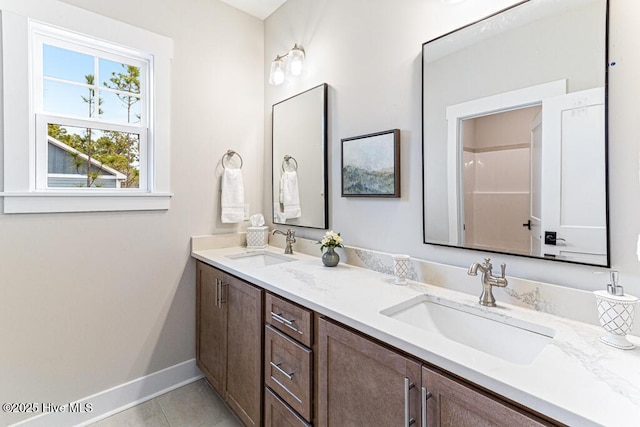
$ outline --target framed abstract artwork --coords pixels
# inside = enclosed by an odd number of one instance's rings
[[[341,169],[342,183],[342,197],[383,197],[400,198],[400,129],[394,129],[370,134],[341,139],[342,163]]]

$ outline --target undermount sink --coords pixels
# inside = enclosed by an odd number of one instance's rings
[[[254,252],[245,252],[225,256],[228,258],[233,259],[242,266],[251,267],[264,267],[289,262],[296,261],[296,259],[288,256],[266,251],[256,251]]]
[[[381,314],[421,329],[438,334],[456,342],[516,364],[527,365],[533,362],[555,335],[556,331],[550,328],[484,310],[479,307],[471,307],[458,304],[454,302],[427,295],[421,295],[380,311]]]

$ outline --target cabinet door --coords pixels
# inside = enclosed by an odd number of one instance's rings
[[[226,360],[227,351],[226,347],[227,311],[227,306],[221,303],[221,297],[220,292],[222,288],[223,274],[222,272],[208,265],[197,261],[196,282],[197,289],[196,306],[196,328],[197,332],[196,343],[196,357],[197,365],[220,395],[224,396],[226,385]]]
[[[420,419],[420,364],[342,327],[320,318],[318,325],[318,425],[323,426],[345,427],[350,426],[403,426],[411,424],[411,418],[417,424]]]
[[[430,397],[426,400],[427,404],[427,412],[426,425],[430,427],[475,427],[516,426],[521,427],[550,425],[534,418],[482,392],[471,388],[459,382],[444,376],[423,366],[422,385],[426,392],[430,393]]]
[[[261,422],[262,382],[263,338],[262,321],[263,317],[262,306],[262,290],[232,276],[225,275],[224,305],[228,305],[227,326],[227,370],[226,401],[246,426],[259,426]]]

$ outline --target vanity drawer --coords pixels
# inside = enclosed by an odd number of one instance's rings
[[[312,351],[278,331],[268,324],[265,328],[265,384],[275,392],[307,421],[311,421],[312,375]]]
[[[311,427],[311,425],[304,420],[273,392],[267,387],[265,390],[265,406],[264,423],[265,427]]]
[[[266,323],[271,325],[275,328],[305,345],[311,348],[312,338],[312,311],[306,309],[267,292],[266,296],[265,319]]]

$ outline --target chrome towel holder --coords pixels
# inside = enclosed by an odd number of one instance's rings
[[[295,164],[294,168],[293,166],[293,171],[297,171],[298,167],[298,164],[295,158],[289,155],[284,155],[284,159],[282,163],[282,170],[284,173],[285,169],[285,164],[289,164],[290,161],[293,161]]]
[[[225,169],[226,169],[225,163],[224,163],[226,158],[230,158],[234,156],[237,156],[240,160],[240,164],[239,168],[240,170],[243,166],[243,160],[239,153],[235,151],[229,149],[222,157],[221,160],[221,164],[224,170]]]

